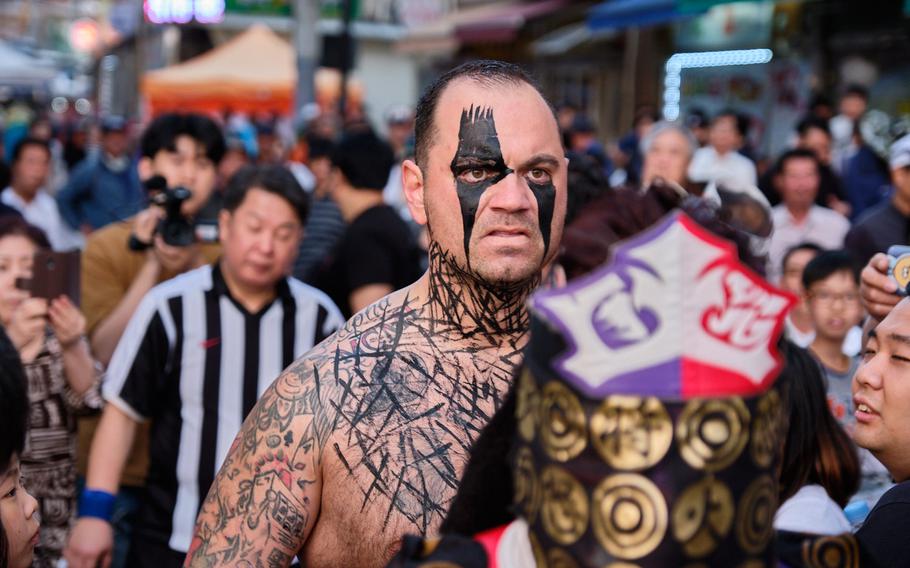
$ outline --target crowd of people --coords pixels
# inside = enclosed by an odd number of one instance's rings
[[[312,115],[296,134],[282,118],[183,113],[159,115],[141,127],[111,115],[99,121],[91,136],[58,138],[44,117],[5,142],[8,180],[0,200],[0,565],[85,567],[255,565],[355,566],[486,565],[491,554],[504,566],[559,565],[563,554],[580,566],[649,558],[656,566],[686,559],[719,564],[778,555],[790,565],[816,565],[785,546],[824,535],[847,540],[866,565],[898,566],[907,558],[900,528],[910,505],[910,427],[901,384],[910,320],[887,250],[910,242],[910,136],[896,140],[882,158],[861,137],[869,93],[855,85],[844,91],[837,114],[821,98],[793,128],[793,146],[771,160],[756,160],[745,116],[732,109],[669,123],[642,107],[626,136],[608,144],[590,117],[569,103],[553,108],[535,82],[515,65],[479,60],[451,70],[428,87],[415,108],[390,108],[381,131],[362,118]],[[669,315],[646,304],[659,294],[683,304],[730,300],[737,287],[697,301],[636,280],[648,257],[616,252],[617,243],[669,239],[688,230],[707,252],[715,242],[731,242],[744,273],[793,306],[763,319],[780,324],[727,332],[776,353],[775,383],[747,393],[719,382],[701,392],[723,406],[731,394],[742,394],[729,412],[752,417],[749,466],[738,454],[716,466],[694,463],[683,447],[626,469],[594,437],[601,405],[619,404],[617,435],[644,429],[647,440],[660,441],[660,413],[686,416],[689,395],[668,396],[669,370],[645,390],[628,380],[615,390],[586,391],[585,375],[619,363],[587,358],[588,370],[567,371],[567,358],[584,344],[569,321],[592,321],[598,350],[622,361],[620,377],[651,376],[650,351],[626,349],[655,335]],[[691,531],[711,530],[712,546],[673,525],[635,553],[619,539],[574,504],[616,475],[656,481],[677,521],[677,505],[694,470],[709,472],[704,491],[718,515],[695,521]],[[731,532],[732,517],[749,495],[744,482],[773,477],[770,512],[753,543]],[[661,250],[667,263],[701,262],[698,250],[676,243]],[[736,434],[732,427],[707,435],[709,460]],[[612,292],[595,310],[581,291],[599,281]],[[42,277],[80,282],[77,298],[34,280]],[[619,401],[651,395],[646,417]],[[560,294],[577,294],[558,309],[531,309]],[[753,309],[750,295],[730,321],[733,328]],[[695,286],[682,268],[664,285]],[[77,275],[64,271],[73,255],[79,258]],[[37,262],[57,262],[52,277]]]

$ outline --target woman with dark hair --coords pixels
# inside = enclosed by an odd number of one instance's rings
[[[859,487],[860,475],[859,459],[855,445],[833,416],[828,407],[821,368],[808,352],[786,341],[782,349],[786,358],[785,365],[778,379],[778,385],[785,417],[789,417],[784,443],[779,486],[779,507],[774,523],[775,529],[814,534],[837,534],[851,531],[851,526],[842,509]]]
[[[37,502],[22,486],[19,459],[24,447],[27,417],[26,379],[17,353],[4,331],[0,327],[0,433],[0,520],[0,568],[24,568],[31,565],[38,536]]]
[[[9,217],[0,219],[0,323],[5,329],[24,366],[29,409],[25,446],[20,454],[22,475],[37,498],[43,524],[33,566],[55,566],[60,556],[76,506],[76,482],[75,459],[76,413],[89,408],[99,408],[98,373],[84,337],[85,319],[69,298],[63,297],[48,300],[30,297],[29,293],[17,287],[17,280],[31,278],[33,258],[37,251],[49,248],[47,239],[41,231],[20,218]]]

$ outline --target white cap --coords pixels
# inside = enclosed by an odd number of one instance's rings
[[[889,164],[891,169],[899,169],[910,165],[910,135],[906,135],[892,143],[890,150],[890,155]]]

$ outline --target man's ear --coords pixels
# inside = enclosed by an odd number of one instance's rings
[[[230,230],[229,226],[232,213],[225,209],[222,209],[218,215],[218,234],[219,242],[223,245],[225,240],[228,236]]]
[[[412,217],[419,225],[426,225],[427,221],[427,217],[424,198],[425,196],[425,189],[423,173],[418,165],[413,160],[404,160],[402,164],[402,181],[404,194]]]
[[[152,159],[148,157],[143,157],[138,160],[137,168],[139,179],[143,181],[146,181],[153,176],[153,172]]]

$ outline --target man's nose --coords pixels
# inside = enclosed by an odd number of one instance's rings
[[[881,388],[882,382],[882,360],[886,358],[877,353],[876,355],[861,365],[855,374],[853,380],[856,384],[855,386],[877,389]]]
[[[512,172],[488,190],[489,196],[488,207],[494,210],[505,212],[518,212],[527,210],[531,208],[533,196],[525,180],[516,173]]]

